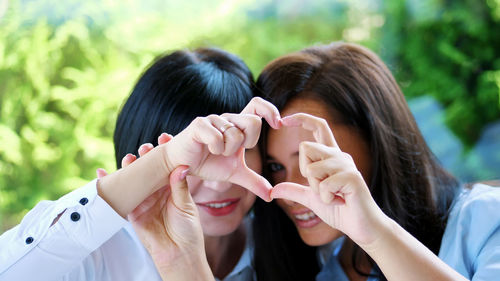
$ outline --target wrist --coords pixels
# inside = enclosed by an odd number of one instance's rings
[[[98,180],[97,185],[98,194],[114,209],[123,217],[125,217],[150,195],[162,187],[168,185],[169,181],[169,176],[171,171],[166,165],[163,151],[157,147],[138,159],[128,166],[122,168]]]
[[[165,261],[164,256],[155,255],[153,258],[156,267],[163,280],[186,280],[201,281],[214,280],[213,275],[208,263],[205,253],[201,254],[196,254],[190,255],[186,254],[175,257],[172,259],[168,258],[168,262]],[[170,256],[166,252],[167,257]]]
[[[382,212],[380,212],[384,215],[379,218],[377,223],[373,230],[372,234],[373,239],[366,243],[357,243],[363,250],[373,258],[380,250],[388,247],[392,247],[394,240],[394,235],[397,235],[398,231],[400,227],[396,222]]]

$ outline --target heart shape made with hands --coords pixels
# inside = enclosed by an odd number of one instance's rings
[[[299,150],[300,165],[301,173],[308,179],[310,186],[306,186],[289,182],[284,182],[280,183],[274,187],[264,178],[247,167],[243,148],[238,151],[238,161],[232,164],[237,165],[236,172],[230,181],[246,188],[265,200],[268,201],[265,196],[268,195],[269,199],[280,198],[289,199],[307,206],[311,206],[313,202],[317,200],[318,186],[320,182],[317,177],[322,175],[312,175],[310,176],[306,174],[306,166],[316,161],[322,160],[325,155],[324,148],[341,152],[332,133],[327,123],[324,119],[303,113],[297,113],[280,119],[280,126],[271,126],[275,129],[279,129],[283,127],[299,127],[312,132],[315,142],[303,142]],[[334,199],[337,201],[342,198],[336,197],[330,192],[320,192],[320,197],[324,202],[329,203]],[[225,160],[231,161],[232,156]],[[217,159],[213,161],[221,161],[221,159]],[[319,145],[320,149],[314,148]]]

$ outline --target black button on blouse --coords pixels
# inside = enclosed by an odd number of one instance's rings
[[[74,221],[75,222],[79,220],[81,216],[80,215],[78,212],[73,212],[70,217],[72,221]]]

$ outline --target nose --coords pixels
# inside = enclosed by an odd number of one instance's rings
[[[295,183],[307,186],[309,185],[307,178],[301,175],[299,167],[296,167],[292,172],[287,174],[286,181]]]
[[[309,186],[307,178],[303,177],[298,167],[295,170],[294,168],[292,172],[287,174],[286,181],[289,182],[300,184],[305,186]],[[299,203],[285,199],[281,199],[289,206],[292,206]]]
[[[213,190],[219,192],[224,192],[228,190],[232,187],[232,183],[223,181],[215,181],[203,180],[202,182],[202,186]]]

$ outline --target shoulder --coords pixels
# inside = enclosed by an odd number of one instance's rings
[[[439,255],[444,261],[464,275],[471,277],[478,269],[477,264],[481,256],[491,249],[492,244],[497,244],[500,237],[500,212],[498,212],[500,204],[500,188],[488,186],[483,184],[476,184],[470,189],[464,189],[456,199],[449,215],[446,229],[442,239],[441,247]]]
[[[500,203],[500,187],[494,187],[482,184],[475,184],[470,190],[466,189],[460,194],[456,201],[450,214],[450,220],[452,216],[459,216],[462,220],[465,219],[475,217],[479,218],[484,217],[488,217],[490,222],[492,218],[500,218],[500,214],[497,210]]]
[[[449,215],[448,224],[448,228],[459,228],[455,230],[474,232],[477,235],[486,232],[495,230],[500,224],[500,212],[497,211],[500,203],[500,188],[490,186],[482,184],[476,184],[470,189],[464,189],[456,199]]]

